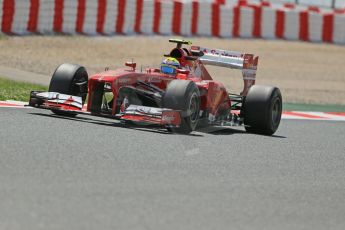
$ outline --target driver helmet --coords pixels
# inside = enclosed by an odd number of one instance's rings
[[[161,64],[161,72],[167,74],[176,74],[177,70],[180,66],[180,65],[179,61],[175,58],[169,57],[170,58],[166,58]]]

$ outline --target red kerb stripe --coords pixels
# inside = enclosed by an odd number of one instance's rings
[[[323,20],[322,35],[322,40],[325,42],[333,42],[333,32],[334,14],[327,14],[323,16]]]
[[[153,28],[153,32],[158,34],[159,33],[159,29],[161,13],[161,4],[160,0],[155,0],[154,5]]]
[[[14,104],[6,102],[0,102],[0,106],[9,106],[20,107],[24,107],[22,105]]]
[[[233,29],[232,34],[233,32],[233,37],[239,37],[240,31],[240,8],[241,7],[237,6],[233,8]]]
[[[334,115],[339,116],[345,116],[345,112],[326,112],[326,114]]]
[[[275,27],[276,37],[279,38],[284,38],[284,33],[285,17],[285,12],[282,10],[277,10],[276,13],[276,29]]]
[[[314,115],[307,114],[299,112],[291,112],[287,111],[287,112],[282,113],[286,115],[290,115],[306,118],[321,119],[328,119],[327,117],[323,117]]]
[[[62,32],[63,15],[64,1],[65,0],[55,0],[55,7],[54,15],[53,30],[56,32]]]
[[[103,30],[104,26],[106,13],[107,0],[98,0],[98,4],[97,19],[97,27],[96,29],[97,33],[101,33],[101,34],[105,31]]]
[[[126,0],[118,0],[118,12],[117,16],[116,27],[115,29],[117,33],[123,33],[123,28],[125,16],[125,14]]]
[[[309,41],[309,15],[308,11],[302,11],[304,12],[300,12],[299,17],[300,26],[299,33],[299,39],[305,41]]]
[[[198,1],[193,1],[192,4],[192,16],[191,31],[193,35],[197,34],[198,24],[199,7],[199,5]]]
[[[81,33],[83,33],[83,28],[85,16],[86,6],[86,0],[78,0],[77,15],[76,28],[76,32]]]
[[[143,0],[137,0],[136,3],[136,13],[134,29],[135,32],[140,33],[141,31],[141,24],[142,16],[143,4]]]
[[[36,32],[37,30],[38,15],[39,11],[39,0],[30,0],[30,6],[29,19],[28,23],[27,30],[31,32]]]
[[[13,19],[15,11],[15,1],[13,0],[4,0],[3,2],[3,6],[2,25],[2,32],[7,33],[12,33],[12,27]]]
[[[220,4],[214,3],[212,5],[212,35],[217,37],[219,36],[220,16]]]
[[[183,5],[182,2],[174,0],[173,12],[172,29],[173,33],[178,34],[180,34],[181,30],[181,19],[182,9]]]

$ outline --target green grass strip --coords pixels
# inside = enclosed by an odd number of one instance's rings
[[[307,104],[289,103],[284,103],[283,106],[283,110],[286,111],[307,111],[326,112],[345,112],[345,106],[343,105],[323,105]]]
[[[14,100],[27,102],[29,100],[30,94],[31,91],[36,90],[48,91],[48,87],[40,85],[22,82],[19,82],[3,78],[0,78],[0,100],[4,101],[5,100]]]

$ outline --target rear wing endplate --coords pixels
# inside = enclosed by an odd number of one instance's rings
[[[198,59],[205,65],[210,65],[228,68],[242,70],[242,72],[244,83],[244,87],[242,95],[246,95],[251,85],[255,84],[256,73],[258,64],[259,57],[252,54],[245,54],[238,52],[234,51],[230,51],[218,49],[212,49],[196,46],[191,46],[191,52],[199,57]]]

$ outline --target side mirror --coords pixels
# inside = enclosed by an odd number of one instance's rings
[[[126,61],[125,66],[131,67],[133,71],[135,71],[136,65],[136,63],[132,61],[133,62],[127,62]]]
[[[181,79],[185,80],[188,79],[188,76],[190,72],[189,70],[181,69],[177,69],[177,73],[176,77],[177,79]]]
[[[182,74],[188,75],[190,72],[189,70],[183,69],[177,69],[177,73]]]

